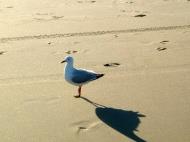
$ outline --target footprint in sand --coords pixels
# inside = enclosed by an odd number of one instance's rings
[[[72,43],[74,44],[79,44],[81,42],[76,41],[74,42]]]
[[[87,128],[83,126],[79,126],[77,130],[77,134],[79,134],[79,133],[89,130]]]
[[[122,13],[123,11],[123,13],[127,11],[125,10],[121,10]]]
[[[118,38],[118,35],[116,34],[113,36],[116,38]]]
[[[87,121],[80,121],[75,123],[74,123],[71,125],[75,127],[73,128],[77,128],[77,130],[75,129],[77,133],[78,134],[82,132],[84,132],[98,128],[100,125],[101,124],[103,123],[100,121],[93,122]]]
[[[91,0],[93,1],[88,1],[91,3],[95,3],[97,1]]]
[[[88,128],[81,126],[78,127],[79,130],[86,129]]]
[[[159,43],[164,44],[165,44],[169,42],[168,40],[164,40]]]
[[[130,4],[135,3],[132,1],[128,1],[125,3]]]
[[[120,65],[119,63],[108,63],[103,65],[106,67],[116,67]]]
[[[79,3],[83,3],[83,1],[76,1]]]
[[[6,8],[10,9],[15,7],[11,6],[7,6]]]
[[[65,16],[52,16],[52,21],[53,19],[56,20],[63,18]]]
[[[36,15],[44,16],[45,15],[50,15],[47,13],[36,13]]]
[[[143,14],[139,14],[137,15],[133,16],[135,17],[145,17],[147,15]]]
[[[0,55],[2,55],[6,53],[6,51],[0,51]]]
[[[67,50],[69,51],[64,52],[68,54],[73,54],[79,52],[75,50],[70,51],[72,50]]]
[[[158,51],[162,51],[168,49],[165,47],[158,47],[157,49]],[[161,44],[165,44],[169,42],[169,40],[164,40],[159,43]]]
[[[81,3],[86,3],[84,2],[89,3],[95,3],[96,1],[95,0],[85,1],[83,1],[81,0],[76,2]]]
[[[53,42],[48,42],[48,45],[51,45],[52,43]]]
[[[59,16],[55,15],[52,13],[36,13],[36,14],[38,17],[33,18],[38,21],[45,21],[58,20],[63,18],[65,16]]]
[[[34,18],[34,20],[39,21],[47,21],[45,19],[41,18]]]
[[[158,47],[157,50],[160,51],[166,50],[168,48],[162,47]]]

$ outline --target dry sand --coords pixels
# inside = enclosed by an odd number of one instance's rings
[[[114,0],[110,1],[102,0],[45,0],[41,1],[27,0],[23,1],[15,0],[0,0],[0,7],[0,100],[0,142],[7,142],[117,142],[141,142],[145,141],[152,142],[190,142],[190,94],[190,2],[187,0],[144,0],[140,1],[134,0]],[[105,73],[104,77],[83,87],[82,94],[83,98],[77,99],[73,97],[77,92],[77,88],[65,82],[63,78],[63,65],[59,63],[70,52],[75,60],[75,66],[94,70],[100,73]],[[103,65],[110,63],[117,63],[121,65],[111,67]]]

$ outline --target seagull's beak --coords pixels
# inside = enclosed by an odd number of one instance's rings
[[[59,63],[65,63],[67,61],[63,60],[63,61]]]

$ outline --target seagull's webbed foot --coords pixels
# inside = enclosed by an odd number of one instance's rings
[[[77,96],[73,96],[76,98],[80,98],[80,95],[75,95]]]

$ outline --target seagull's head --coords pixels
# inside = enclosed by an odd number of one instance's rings
[[[65,63],[65,62],[69,63],[73,63],[73,57],[69,56],[64,57],[66,58],[60,63]]]

